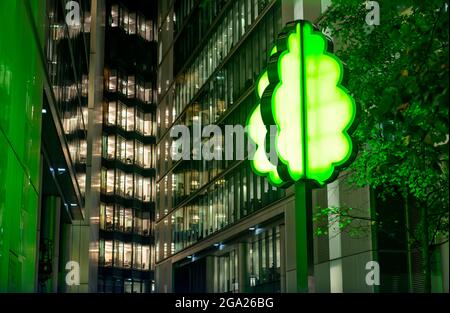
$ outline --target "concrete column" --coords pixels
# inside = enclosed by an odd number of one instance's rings
[[[330,269],[330,292],[335,293],[342,293],[343,291],[342,256],[341,235],[339,227],[339,217],[335,215],[329,215],[329,247]],[[340,207],[340,199],[339,180],[335,181],[327,186],[328,207]]]
[[[214,293],[215,291],[215,281],[216,277],[215,272],[215,256],[207,256],[206,259],[206,292],[209,293]]]
[[[90,45],[89,91],[88,106],[87,156],[86,169],[86,177],[85,218],[82,229],[83,234],[79,234],[90,244],[84,248],[88,252],[83,261],[87,284],[89,292],[97,292],[99,240],[99,223],[100,189],[101,153],[102,123],[103,83],[104,51],[105,21],[105,0],[93,0],[91,4],[91,22]]]
[[[303,0],[303,19],[313,22],[319,17],[322,12],[322,2],[324,1],[314,0]]]
[[[308,20],[314,22],[327,7],[331,4],[331,0],[283,0],[282,5],[282,20],[283,24],[293,20],[303,19]]]
[[[159,293],[169,293],[173,292],[173,266],[171,260],[172,259],[169,259],[156,265],[155,270],[156,292]]]
[[[286,289],[286,265],[285,246],[285,242],[286,238],[285,231],[285,225],[283,224],[281,225],[280,226],[280,248],[279,246],[280,252],[280,263],[281,261],[280,268],[280,278],[281,290],[280,288],[281,293],[283,293],[287,292]]]
[[[238,255],[238,274],[239,292],[248,292],[249,284],[248,266],[247,257],[247,243],[243,242],[245,243],[240,243],[239,242],[237,251]]]

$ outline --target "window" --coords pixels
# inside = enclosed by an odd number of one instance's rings
[[[125,185],[126,179],[126,175],[123,171],[119,170],[117,170],[116,175],[116,194],[122,196],[124,196],[126,190]]]
[[[150,262],[150,247],[148,246],[142,246],[142,269],[145,270],[149,270]]]
[[[237,257],[237,253],[233,250],[229,252],[216,258],[217,277],[215,281],[216,281],[216,292],[222,292],[220,293],[231,292],[238,292],[238,280]]]
[[[150,213],[148,212],[143,212],[142,219],[142,230],[141,234],[145,236],[150,236],[151,232],[151,228]]]
[[[101,208],[102,207],[104,211],[104,215],[105,216],[100,216],[100,220],[103,217],[105,222],[105,224],[103,228],[100,229],[110,230],[108,231],[110,231],[114,229],[113,223],[114,211],[114,206],[110,204],[106,205],[107,204],[101,204]]]
[[[124,210],[125,214],[124,215],[124,224],[125,228],[124,231],[128,233],[131,233],[133,229],[133,210],[129,208]]]
[[[131,268],[132,264],[132,247],[131,243],[125,243],[124,246],[124,267],[127,268]]]
[[[136,109],[136,123],[135,128],[137,133],[144,134],[144,113],[138,109]]]
[[[87,151],[87,141],[84,139],[80,141],[80,148],[79,152],[80,158],[79,156],[79,161],[81,164],[85,164],[86,163]]]
[[[142,281],[138,280],[133,279],[133,293],[141,293],[141,282]]]
[[[153,31],[153,24],[152,20],[147,20],[146,23],[146,29],[145,38],[147,41],[151,41],[154,40]]]
[[[136,13],[129,13],[129,24],[128,33],[131,34],[136,34],[136,27],[137,23],[136,18]]]
[[[134,131],[135,123],[135,118],[134,107],[129,107],[127,108],[126,119],[127,119],[126,128],[127,131]]]
[[[144,167],[144,146],[141,142],[137,141],[135,143],[135,164],[141,167]]]
[[[111,11],[111,27],[118,27],[119,25],[119,9],[117,4],[113,5],[112,4]]]
[[[126,142],[124,138],[120,136],[117,136],[117,154],[116,158],[121,161],[124,162],[126,162]]]
[[[106,228],[105,223],[106,225],[105,218],[105,214],[106,216],[105,209],[105,205],[101,203],[100,208],[99,224],[99,228],[103,230]]]
[[[138,234],[141,235],[142,233],[142,218],[140,217],[140,213],[136,212],[134,219],[134,230],[133,228],[134,234]]]
[[[126,105],[119,101],[118,106],[118,118],[117,125],[124,129],[124,130],[128,129],[126,128],[127,122],[127,109]]]
[[[136,174],[135,177],[135,191],[134,189],[135,194],[136,195],[134,195],[137,199],[142,200],[143,194],[143,178],[139,175]]]
[[[116,205],[115,209],[114,220],[114,230],[121,231],[125,230],[124,229],[124,211],[123,207]]]
[[[116,125],[116,113],[117,115],[116,103],[115,101],[111,101],[108,103],[107,112],[107,119],[106,121],[108,125]]]
[[[104,168],[102,168],[101,181],[101,192],[105,193],[110,194],[114,193],[114,170],[108,170]]]
[[[132,293],[132,285],[133,287],[131,279],[129,279],[124,281],[124,293]]]
[[[144,115],[144,134],[145,136],[149,136],[154,135],[153,131],[152,122],[152,117],[150,113]]]
[[[147,202],[151,201],[151,179],[149,178],[144,178],[143,181],[143,201]]]
[[[123,94],[126,94],[128,98],[134,98],[135,96],[135,77],[133,76],[128,76],[127,87],[127,92]]]
[[[128,140],[126,143],[126,163],[129,164],[133,164],[134,162],[134,140]]]
[[[123,260],[124,246],[123,242],[118,241],[114,241],[114,266],[117,267],[123,267]]]
[[[271,228],[257,236],[257,237],[253,242],[249,243],[248,253],[249,267],[250,286],[253,292],[259,292],[263,290],[266,292],[279,292],[280,288],[280,248],[280,241],[279,226]]]
[[[118,83],[117,74],[117,70],[111,69],[113,70],[110,70],[106,69],[106,75],[108,83],[107,90],[110,92],[116,92]]]
[[[129,198],[133,197],[133,191],[134,187],[133,182],[133,174],[128,173],[124,176],[126,177],[125,182],[125,195],[128,199]]]
[[[143,102],[147,104],[152,102],[152,90],[151,83],[147,83],[141,82],[137,84],[137,98]]]
[[[144,161],[143,164],[145,168],[149,168],[154,167],[154,165],[152,161],[152,150],[153,150],[151,145],[146,145],[144,146],[143,155],[144,159],[142,160]]]
[[[142,269],[142,245],[139,243],[133,243],[133,268],[138,270]]]
[[[103,136],[103,140],[102,155],[104,158],[110,159],[114,159],[115,157],[115,137],[114,135],[111,135],[107,136]]]
[[[105,251],[104,262],[104,266],[109,267],[111,267],[113,263],[113,248],[112,241],[109,240],[104,242],[105,246],[104,251]]]
[[[121,7],[121,15],[120,26],[124,29],[127,34],[128,32],[129,19],[128,16],[128,10],[125,8]]]

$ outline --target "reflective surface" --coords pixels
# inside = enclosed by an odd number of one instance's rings
[[[36,239],[39,182],[40,148],[40,130],[42,106],[42,76],[40,66],[38,62],[38,50],[24,3],[29,2],[37,27],[38,32],[42,39],[43,29],[43,13],[46,9],[36,1],[1,0],[0,5],[0,162],[0,278],[0,292],[11,291],[33,291],[35,286]]]

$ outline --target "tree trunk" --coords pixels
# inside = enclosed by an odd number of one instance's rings
[[[421,258],[422,272],[424,275],[424,293],[431,293],[431,273],[430,262],[429,235],[427,209],[427,205],[422,203],[420,206],[420,221],[422,226],[421,229],[420,239],[421,245]]]

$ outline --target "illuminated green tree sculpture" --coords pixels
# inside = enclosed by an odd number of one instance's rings
[[[288,24],[280,35],[276,45],[272,50],[267,69],[259,78],[257,84],[257,95],[260,102],[252,112],[248,121],[249,136],[258,146],[251,163],[256,173],[267,176],[272,185],[279,186],[302,180],[311,180],[320,185],[334,180],[338,168],[349,162],[354,154],[352,141],[349,134],[353,126],[356,114],[356,106],[352,98],[341,84],[343,73],[342,63],[335,56],[328,52],[328,41],[322,33],[316,32],[309,22],[300,21]],[[270,144],[274,144],[278,159],[276,164],[266,156],[266,151]],[[277,125],[277,131],[274,143],[270,142],[269,129],[270,125]]]
[[[341,84],[343,76],[343,66],[339,59],[329,52],[331,44],[321,32],[315,31],[311,23],[304,21],[295,21],[287,24],[277,41],[271,52],[267,68],[259,77],[256,90],[258,102],[247,120],[249,138],[256,144],[257,148],[251,162],[252,169],[259,175],[266,176],[272,185],[286,187],[295,182],[295,189],[297,257],[297,281],[298,291],[308,291],[308,272],[311,268],[312,260],[312,241],[310,237],[312,232],[310,215],[311,207],[311,185],[323,185],[335,179],[339,168],[349,163],[355,154],[350,133],[355,128],[356,106],[353,99]],[[276,159],[267,157],[272,147],[276,152]],[[272,136],[269,129],[276,125],[276,135]]]

